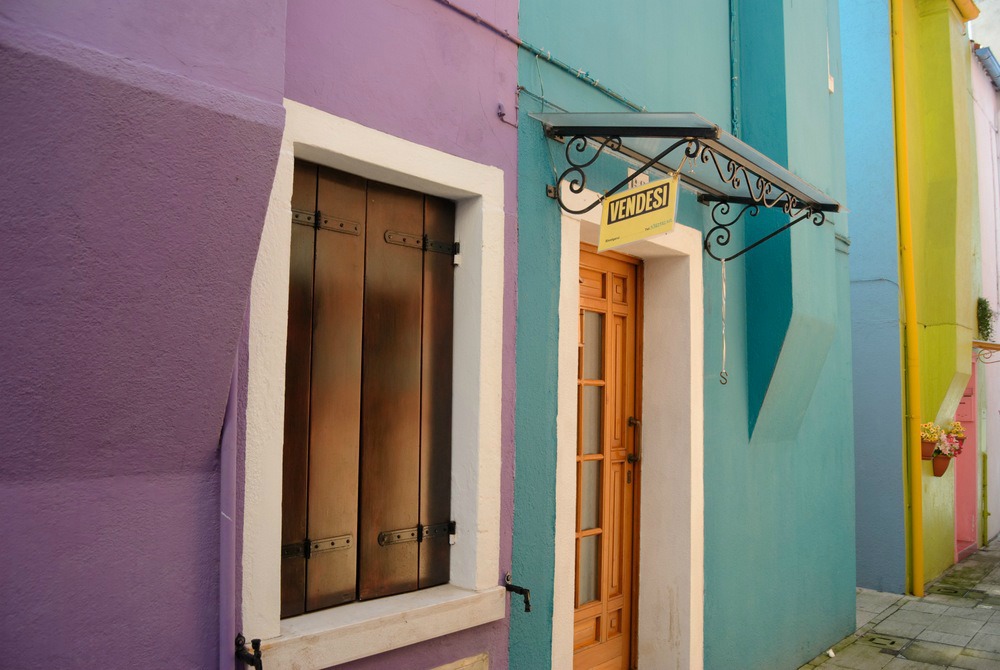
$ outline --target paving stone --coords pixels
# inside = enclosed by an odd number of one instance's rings
[[[894,605],[880,613],[876,614],[872,619],[870,623],[873,627],[880,623],[893,614],[899,610],[899,607]]]
[[[976,607],[979,601],[953,596],[932,593],[925,596],[925,601],[933,603],[946,605],[954,607],[969,608]]]
[[[972,638],[971,636],[967,636],[944,633],[936,631],[925,630],[918,635],[917,639],[924,641],[936,642],[956,646],[965,647]]]
[[[846,647],[855,643],[859,640],[859,636],[856,634],[847,637],[831,647],[832,650],[837,653]]]
[[[955,616],[941,615],[938,619],[927,626],[927,630],[938,632],[971,637],[977,634],[984,625],[984,622],[975,619],[963,618]]]
[[[906,610],[912,610],[930,613],[933,614],[942,614],[947,613],[949,606],[945,605],[926,602],[922,600],[917,599],[908,601],[901,606],[901,609]]]
[[[881,612],[898,602],[903,597],[897,594],[882,593],[865,589],[857,589],[856,596],[856,608],[868,611]]]
[[[966,670],[998,670],[1000,664],[998,661],[970,656],[968,656],[963,653],[957,657],[949,667],[950,668]]]
[[[925,626],[929,626],[940,618],[943,615],[912,610],[900,609],[885,620],[888,622],[893,622],[915,624],[920,624]]]
[[[877,613],[859,609],[856,609],[856,629],[860,629],[868,624],[877,616]]]
[[[1000,635],[1000,622],[999,622],[992,619],[982,627],[979,632],[982,633],[992,635]]]
[[[869,623],[857,629],[855,634],[858,638],[872,633],[874,628],[875,624]]]
[[[978,578],[950,577],[946,577],[938,581],[937,585],[953,586],[957,588],[967,590],[972,589],[982,580]]]
[[[937,665],[908,660],[897,657],[885,666],[885,670],[940,670],[946,666]]]
[[[874,626],[874,632],[911,639],[915,638],[927,628],[927,624],[918,624],[895,621],[891,617]]]
[[[863,644],[853,644],[840,652],[834,657],[827,660],[823,667],[828,668],[849,668],[853,670],[882,670],[895,656],[882,653],[881,648]]]
[[[984,622],[990,620],[995,612],[992,608],[975,607],[971,609],[962,607],[950,607],[945,614],[948,616],[953,616],[963,618],[976,620]]]
[[[987,651],[996,653],[1000,653],[1000,635],[992,635],[984,633],[979,633],[965,646],[970,649]]]
[[[962,647],[923,641],[914,641],[903,650],[899,656],[909,660],[945,666],[949,666],[956,657],[961,653]]]
[[[967,648],[963,650],[962,655],[970,656],[983,659],[998,661],[1000,661],[1000,653],[986,651]]]

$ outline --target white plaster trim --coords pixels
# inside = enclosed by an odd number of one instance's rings
[[[671,233],[621,247],[618,251],[644,259],[643,384],[643,446],[639,561],[638,666],[700,670],[703,665],[704,520],[703,469],[703,367],[704,351],[703,320],[702,240],[700,231],[678,224]],[[576,369],[579,292],[579,242],[597,243],[600,209],[578,216],[564,215],[560,279],[556,501],[554,601],[552,667],[572,667],[574,562],[576,417]],[[588,191],[575,196],[563,183],[563,198],[569,207],[580,208],[599,195]]]
[[[552,632],[552,668],[573,668],[573,619],[575,584],[576,460],[577,416],[577,370],[578,362],[580,221],[563,215],[560,266],[560,286],[559,301],[557,409],[556,429],[557,443],[556,480],[556,513],[554,547],[553,621]]]
[[[451,585],[445,585],[392,597],[354,603],[286,620],[281,624],[281,636],[262,645],[267,668],[325,668],[384,652],[444,634],[493,621],[505,616],[506,590],[498,586],[479,592],[464,590]]]
[[[332,627],[311,636],[335,637],[348,654],[360,650],[361,657],[418,641],[411,632],[427,639],[503,617],[504,609],[493,606],[499,572],[502,342],[504,224],[502,171],[385,134],[286,99],[286,126],[251,287],[243,552],[243,630],[247,637],[275,638],[270,647],[296,650],[295,667],[327,667],[307,663],[306,647],[284,642],[285,636],[315,622],[325,622]],[[450,586],[379,600],[392,605],[382,621],[376,616],[367,639],[340,618],[382,609],[362,603],[337,608],[344,615],[319,613],[280,621],[280,524],[285,350],[293,162],[296,157],[456,201],[456,238],[462,246],[455,273],[452,509],[459,533],[451,552]],[[403,614],[407,603],[434,599],[455,616],[428,616],[419,626]],[[455,598],[455,589],[463,590],[467,597]]]

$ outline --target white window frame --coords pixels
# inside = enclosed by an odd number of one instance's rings
[[[704,322],[701,231],[678,223],[671,233],[628,244],[616,250],[644,260],[642,395],[642,479],[640,507],[640,543],[634,558],[639,564],[638,623],[638,666],[701,669],[703,665],[704,518],[703,468],[704,426]],[[598,244],[600,207],[580,215],[561,215],[561,271],[560,275],[555,552],[555,564],[569,569],[557,569],[554,576],[552,668],[572,668],[574,624],[574,557],[576,513],[577,395],[580,243]],[[601,195],[586,189],[575,195],[564,181],[561,185],[563,201],[572,209],[582,209]]]
[[[285,129],[251,287],[242,570],[242,629],[247,637],[261,637],[268,667],[325,668],[504,618],[506,602],[505,589],[498,584],[500,539],[501,397],[504,242],[503,171],[404,140],[286,99]],[[293,171],[296,157],[371,179],[456,201],[456,239],[461,245],[455,268],[451,508],[458,536],[450,554],[450,583],[392,597],[348,604],[283,620],[280,616],[280,550],[283,420]]]

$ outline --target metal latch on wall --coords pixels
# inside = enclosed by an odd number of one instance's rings
[[[331,551],[348,549],[355,542],[352,534],[343,535],[316,540],[311,540],[307,538],[300,542],[290,544],[282,545],[282,558],[287,558],[302,557],[308,560],[312,555]]]
[[[415,527],[404,529],[381,531],[378,536],[378,544],[382,546],[410,542],[421,542],[426,539],[444,536],[454,536],[456,532],[456,521],[451,521],[442,523],[424,526],[419,524]]]
[[[519,594],[523,597],[524,605],[524,611],[527,613],[531,613],[530,589],[512,584],[512,576],[510,572],[507,572],[504,581],[504,586],[507,591]]]
[[[251,640],[252,652],[245,647],[246,640],[242,634],[238,634],[235,640],[235,654],[237,659],[247,665],[259,670],[263,670],[262,654],[261,649],[261,640],[256,638]]]

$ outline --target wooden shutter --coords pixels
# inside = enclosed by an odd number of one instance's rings
[[[302,548],[306,537],[306,514],[308,490],[308,456],[314,249],[315,235],[313,224],[305,217],[293,217],[291,247],[286,362],[284,430],[282,507],[281,617],[303,613],[305,605],[306,561]],[[317,166],[296,162],[294,172],[292,208],[300,212],[316,212]]]
[[[362,384],[362,428],[360,576],[359,598],[366,599],[412,590],[417,588],[417,543],[413,541],[379,543],[379,533],[415,528],[418,522],[421,334],[421,293],[423,217],[423,197],[411,191],[372,183],[369,190],[370,240],[365,281],[364,378]],[[408,240],[420,241],[415,247],[404,243]]]
[[[449,537],[441,528],[450,520],[452,328],[454,205],[447,201],[297,161],[292,208],[319,212],[312,224],[293,225],[286,384],[285,456],[283,506],[282,617],[352,601],[377,597],[448,582]],[[283,550],[297,545],[308,547],[301,556]],[[426,238],[436,242],[435,251],[424,251]]]
[[[421,397],[420,522],[424,527],[437,527],[450,520],[453,320],[453,258],[450,253],[424,252],[423,285],[423,329]],[[449,576],[449,535],[445,533],[425,534],[420,546],[419,567],[419,588],[448,582]],[[452,243],[454,239],[454,203],[427,196],[424,210],[425,232],[429,240]]]
[[[319,214],[316,231],[315,291],[313,308],[312,371],[312,396],[309,471],[308,532],[312,543],[322,542],[311,553],[308,564],[306,609],[310,611],[354,600],[356,596],[358,456],[360,405],[362,319],[366,229],[366,187],[363,179],[320,166],[317,199]]]

